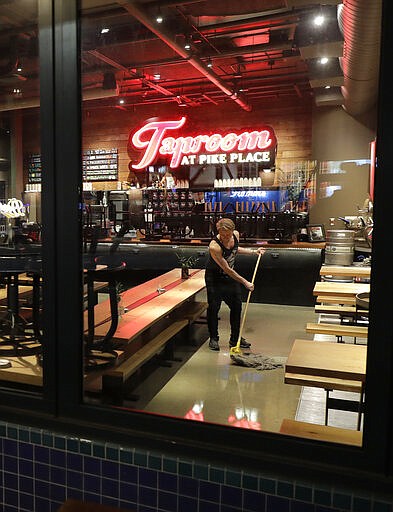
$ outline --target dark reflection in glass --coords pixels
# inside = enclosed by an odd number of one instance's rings
[[[40,74],[38,47],[39,34],[37,21],[38,5],[37,1],[15,0],[1,4],[0,49],[0,280],[0,379],[11,387],[40,389],[42,385],[42,337],[41,304],[42,273],[41,260],[41,179],[44,172],[41,159],[39,78]]]

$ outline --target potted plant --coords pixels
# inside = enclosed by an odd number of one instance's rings
[[[122,297],[121,293],[127,290],[127,288],[121,282],[117,281],[115,285],[117,304],[118,302],[118,314],[120,319],[124,313],[128,311],[127,310],[121,303]]]
[[[198,256],[193,254],[188,256],[186,254],[181,248],[176,254],[177,257],[180,264],[181,270],[181,278],[186,280],[189,276],[189,272],[190,268],[193,268],[197,262],[198,262],[199,258]]]

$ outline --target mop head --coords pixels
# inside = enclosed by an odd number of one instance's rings
[[[271,370],[283,367],[286,361],[286,357],[271,357],[265,356],[261,354],[251,354],[253,353],[245,354],[231,353],[230,357],[233,363],[240,366],[250,367],[254,368],[258,370]]]

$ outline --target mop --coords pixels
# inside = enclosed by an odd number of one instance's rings
[[[247,299],[239,332],[238,341],[237,339],[237,344],[230,348],[230,354],[231,356],[237,354],[242,354],[242,352],[240,346],[243,328],[244,326],[246,315],[250,299],[252,291],[250,290],[248,294]],[[255,277],[258,269],[259,264],[261,257],[261,253],[259,253],[252,277],[251,283],[254,284]]]
[[[248,294],[239,332],[238,340],[236,345],[230,348],[230,357],[233,362],[238,365],[243,366],[256,368],[258,370],[269,370],[281,367],[285,364],[286,357],[269,357],[257,354],[248,353],[244,355],[240,347],[243,329],[250,299],[252,291],[250,290]],[[259,252],[252,278],[251,283],[254,284],[255,277],[257,272],[262,254]]]

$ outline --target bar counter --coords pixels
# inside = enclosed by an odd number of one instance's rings
[[[319,274],[322,263],[324,244],[315,243],[299,242],[292,244],[271,244],[261,240],[253,243],[248,241],[240,240],[241,246],[254,248],[262,246],[267,249],[261,260],[255,280],[255,288],[251,297],[251,302],[303,306],[315,306],[315,298],[313,294],[314,283],[319,280]],[[179,255],[196,258],[195,268],[205,268],[208,255],[208,243],[184,243],[168,241],[164,242],[123,242],[123,238],[109,242],[100,242],[92,247],[87,247],[88,252],[92,248],[92,257],[110,257],[116,263],[125,263],[126,269],[127,285],[135,285],[164,273],[173,268],[179,267]],[[256,261],[256,254],[238,254],[236,261],[236,270],[246,279],[251,280]],[[244,302],[248,293],[244,288]]]
[[[302,306],[314,306],[316,301],[313,292],[314,285],[320,278],[319,274],[323,261],[325,243],[295,242],[290,244],[272,243],[265,239],[240,239],[240,246],[253,248],[262,247],[267,249],[261,260],[255,280],[255,288],[251,297],[251,302]],[[83,248],[84,258],[94,261],[99,257],[101,263],[113,265],[124,263],[126,270],[125,274],[125,285],[134,286],[153,278],[179,266],[179,255],[180,251],[186,257],[194,256],[197,260],[195,268],[205,268],[208,254],[208,245],[211,239],[185,239],[177,240],[163,239],[159,240],[133,239],[126,237],[118,237],[113,239],[85,240]],[[239,254],[236,261],[236,269],[246,279],[251,280],[257,257],[253,254]],[[30,247],[26,246],[25,252],[31,251]],[[244,288],[244,302],[247,294]],[[36,245],[33,251],[37,251]],[[3,250],[8,253],[7,248]]]
[[[142,244],[151,245],[161,245],[165,246],[169,244],[183,246],[208,246],[212,238],[188,238],[176,239],[164,238],[156,239],[134,238],[124,237],[120,240],[122,244],[138,245]],[[264,239],[244,239],[240,238],[240,246],[253,248],[257,247],[276,248],[276,247],[283,248],[302,248],[325,249],[326,242],[308,242],[294,241],[290,243],[273,243]],[[111,243],[115,242],[116,238],[108,238],[104,239],[100,239],[100,243]]]

